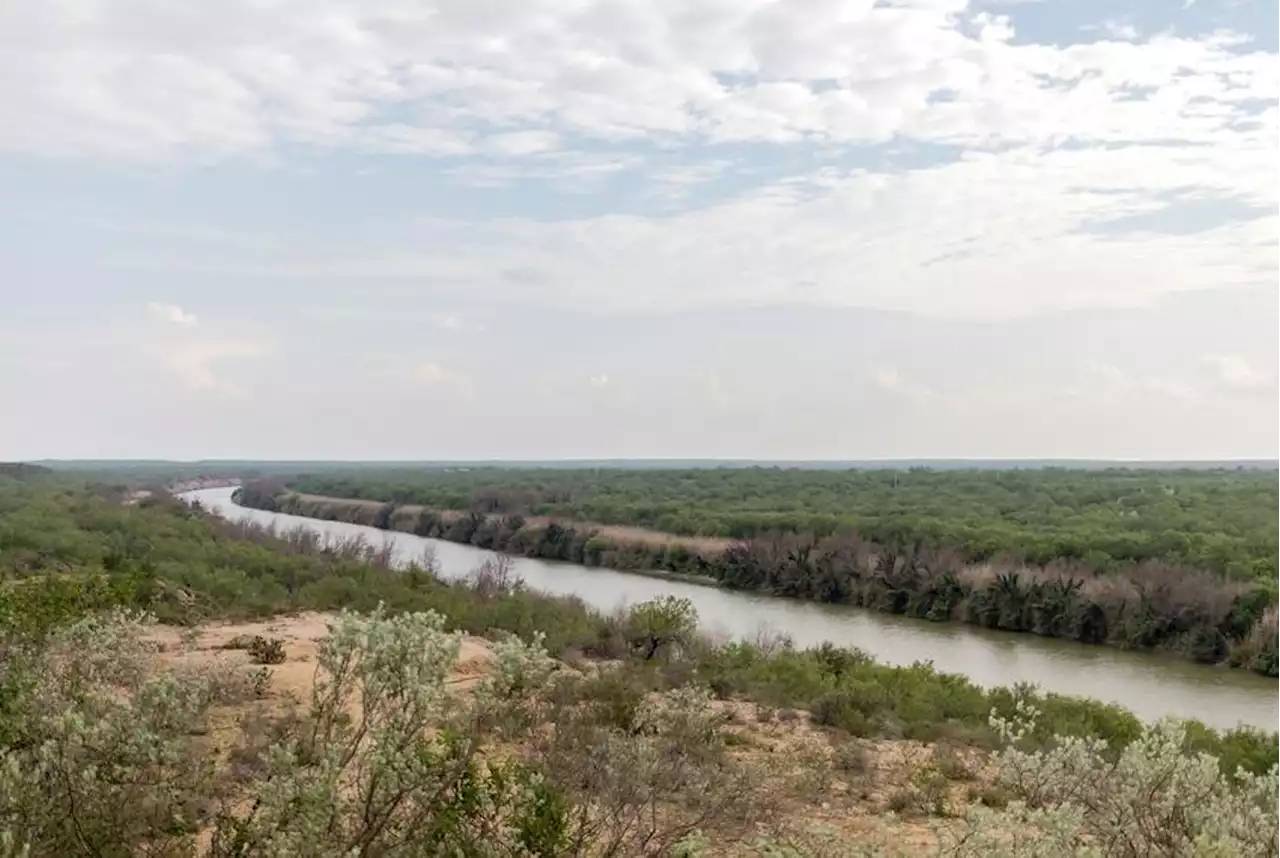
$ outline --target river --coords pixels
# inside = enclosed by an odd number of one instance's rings
[[[985,687],[1028,681],[1050,691],[1114,702],[1149,720],[1165,716],[1194,718],[1221,729],[1246,724],[1275,731],[1280,710],[1277,681],[1243,671],[1199,665],[1167,656],[1122,651],[1113,648],[892,616],[850,607],[791,600],[566,563],[515,558],[514,569],[529,587],[553,594],[575,595],[602,612],[669,593],[689,599],[696,607],[705,632],[751,639],[763,630],[789,635],[798,646],[810,646],[826,641],[863,650],[885,663],[903,665],[930,660],[938,670],[962,674]],[[234,487],[194,490],[182,495],[231,520],[250,520],[284,529],[302,525],[338,539],[361,534],[378,546],[390,539],[398,561],[405,563],[420,558],[425,547],[432,546],[443,578],[464,577],[492,553],[474,547],[340,522],[331,522],[246,508],[231,502]]]

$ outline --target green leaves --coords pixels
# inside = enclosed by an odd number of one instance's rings
[[[646,660],[650,660],[669,655],[677,648],[687,644],[692,640],[697,628],[697,612],[689,600],[672,596],[664,596],[634,606],[628,613],[625,625],[625,633],[632,648]]]

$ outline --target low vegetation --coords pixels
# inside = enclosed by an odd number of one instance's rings
[[[390,551],[358,541],[324,544],[311,532],[280,533],[227,523],[161,496],[127,506],[81,489],[0,480],[0,746],[0,855],[318,856],[377,855],[693,856],[698,855],[1276,855],[1277,736],[1248,729],[1220,732],[1195,724],[1144,725],[1117,707],[1020,688],[987,690],[924,666],[892,668],[838,647],[799,649],[777,640],[716,644],[700,635],[689,604],[668,598],[602,617],[577,602],[528,592],[498,563],[457,584],[433,576],[429,556],[406,570],[390,569]],[[305,610],[329,611],[331,627],[305,668],[315,676],[297,696],[275,689],[275,673],[297,666],[289,640],[263,623],[224,639],[212,660],[188,661],[189,641],[217,623]],[[458,684],[453,677],[465,634],[488,639],[488,668]],[[188,632],[158,638],[154,618]]]

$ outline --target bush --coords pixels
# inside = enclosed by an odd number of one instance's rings
[[[833,760],[834,765],[837,770],[847,775],[862,775],[868,773],[872,767],[871,754],[863,744],[855,741],[839,744],[834,751]]]
[[[993,715],[993,725],[1009,744],[997,757],[1000,785],[1016,800],[1008,806],[1013,818],[998,825],[988,811],[975,809],[955,853],[962,855],[1056,856],[1068,854],[1102,856],[1276,856],[1278,827],[1277,790],[1280,779],[1275,762],[1265,774],[1240,773],[1234,779],[1221,773],[1218,759],[1206,754],[1187,753],[1185,727],[1169,720],[1152,726],[1116,755],[1099,739],[1060,737],[1049,749],[1025,750],[1027,740],[1036,733],[1037,710],[1023,704],[1012,719]],[[1011,842],[1009,831],[1018,832]]]
[[[569,694],[553,695],[556,664],[539,644],[508,637],[495,646],[493,670],[465,695],[453,694],[448,684],[463,638],[433,612],[390,615],[380,610],[369,616],[343,614],[318,649],[316,681],[304,717],[248,718],[228,748],[220,772],[202,739],[211,707],[264,693],[270,674],[236,670],[154,671],[155,646],[147,643],[148,620],[124,614],[86,618],[24,647],[24,681],[14,686],[11,733],[0,769],[0,855],[116,855],[438,855],[680,854],[701,830],[738,837],[750,826],[751,781],[726,753],[721,721],[704,693],[688,688],[657,696],[644,696],[639,674],[586,682],[566,676]],[[607,686],[616,688],[620,705],[582,706]],[[208,849],[192,848],[197,832]]]
[[[663,596],[634,606],[627,615],[626,634],[632,647],[645,661],[672,654],[673,650],[692,642],[697,630],[697,613],[689,600],[672,596]]]
[[[287,659],[283,640],[276,638],[266,639],[260,636],[255,636],[247,648],[251,659],[255,664],[264,665],[271,665],[283,663]]]
[[[23,653],[26,680],[15,692],[0,774],[0,843],[10,855],[127,855],[145,842],[152,854],[172,854],[203,821],[200,798],[213,796],[216,784],[206,756],[196,752],[193,737],[202,733],[210,707],[228,696],[229,673],[213,670],[187,674],[151,670],[156,647],[146,641],[150,618],[135,614],[117,613],[85,618],[55,631]],[[18,665],[11,650],[5,666]]]
[[[335,856],[358,850],[380,854],[405,850],[431,855],[447,847],[464,852],[481,849],[516,852],[558,848],[565,828],[563,799],[534,770],[518,762],[480,761],[478,754],[487,739],[528,736],[536,699],[548,686],[554,663],[542,650],[512,639],[498,647],[495,672],[466,698],[451,697],[446,683],[460,649],[461,635],[445,631],[441,615],[429,613],[390,616],[377,612],[368,617],[345,614],[319,648],[318,669],[306,730],[291,741],[271,747],[265,755],[265,774],[248,788],[258,798],[250,807],[226,809],[219,819],[214,843],[223,855],[279,854],[322,839]]]

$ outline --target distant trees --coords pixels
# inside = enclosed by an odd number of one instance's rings
[[[644,527],[684,535],[748,539],[775,532],[828,536],[851,529],[878,544],[926,544],[951,549],[971,563],[1006,556],[1039,566],[1063,559],[1105,572],[1148,561],[1205,569],[1239,579],[1275,580],[1280,549],[1275,521],[1280,511],[1280,493],[1274,471],[1222,469],[990,470],[822,470],[767,468],[664,470],[608,470],[479,468],[466,471],[375,471],[311,474],[290,483],[296,490],[339,497],[369,499],[491,514],[541,516]]]
[[[243,506],[271,511],[279,511],[278,497],[284,492],[284,484],[271,480],[247,481],[232,493],[232,501]]]

